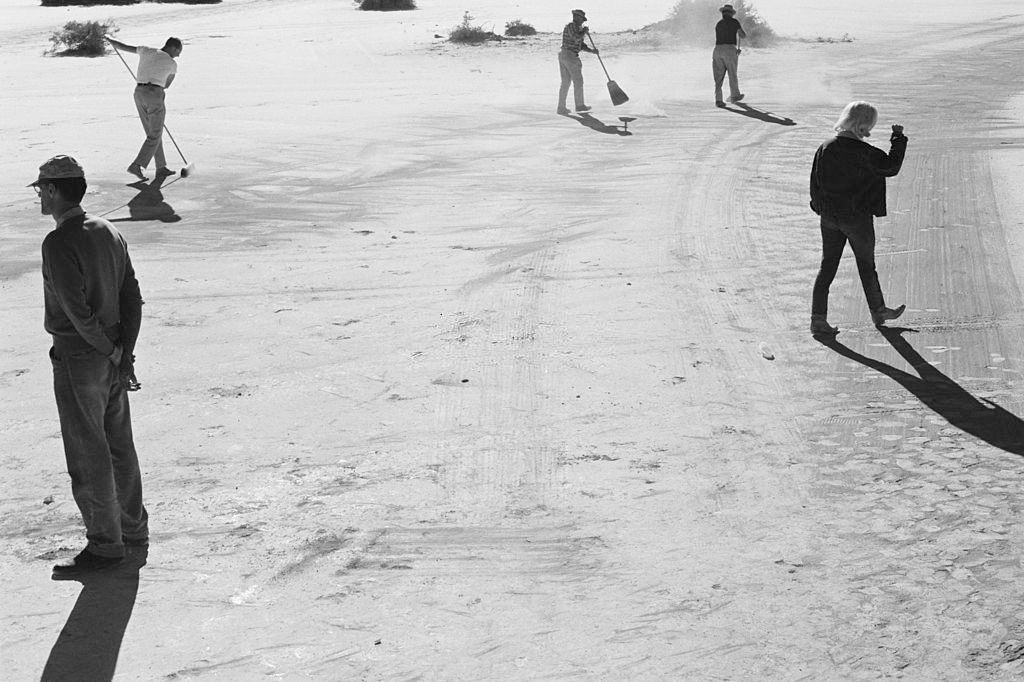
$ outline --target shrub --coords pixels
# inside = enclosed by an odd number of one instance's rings
[[[474,19],[467,10],[464,14],[462,23],[450,31],[449,36],[449,41],[457,43],[466,43],[475,44],[491,40],[501,40],[500,36],[496,36],[493,32],[487,31],[480,26],[471,24]]]
[[[681,39],[687,42],[707,43],[709,34],[713,38],[714,25],[723,17],[719,11],[720,0],[679,0],[667,19],[649,28],[665,31],[676,39]],[[732,4],[736,11],[736,18],[742,25],[748,37],[742,42],[753,47],[763,47],[771,44],[777,39],[777,35],[747,0],[734,0]]]
[[[532,25],[525,23],[520,20],[515,20],[505,24],[505,35],[510,36],[531,36],[536,35],[537,31]]]
[[[41,6],[47,7],[60,6],[87,6],[110,5],[128,5],[139,4],[145,2],[187,4],[216,4],[222,2],[222,0],[41,0]]]
[[[411,10],[417,10],[415,0],[361,0],[359,10],[370,11],[388,11]]]
[[[67,22],[62,29],[53,33],[50,38],[52,45],[51,54],[57,54],[63,56],[100,56],[106,54],[106,43],[104,39],[106,35],[113,35],[118,30],[111,19],[104,23],[93,21],[81,22],[75,21]]]
[[[85,6],[108,5],[126,5],[139,4],[142,0],[41,0],[41,6],[47,7],[66,6]]]

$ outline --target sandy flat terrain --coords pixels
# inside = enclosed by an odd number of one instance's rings
[[[635,14],[606,1],[585,4],[610,72],[632,101],[613,109],[596,59],[583,56],[593,118],[555,116],[557,34],[478,47],[454,47],[439,39],[467,7],[388,14],[354,12],[346,2],[241,0],[208,7],[108,8],[126,42],[157,43],[171,33],[186,39],[178,80],[168,93],[169,127],[196,171],[158,187],[128,186],[124,168],[142,141],[127,74],[119,60],[43,58],[52,20],[19,3],[17,28],[0,29],[1,184],[0,213],[0,449],[5,459],[0,515],[4,678],[61,680],[1014,680],[1024,673],[1021,552],[1024,469],[1024,318],[1020,287],[1024,218],[1020,195],[1024,15],[997,1],[972,17],[949,3],[919,21],[879,22],[861,11],[817,29],[812,9],[781,15],[780,33],[809,36],[856,31],[854,42],[793,41],[743,54],[740,73],[747,106],[713,107],[707,49],[680,45],[652,49],[627,31],[663,17],[675,2],[645,3]],[[46,350],[37,248],[52,224],[24,186],[52,153],[72,153],[90,175],[86,209],[114,220],[129,241],[147,305],[136,365],[144,388],[131,399],[153,533],[152,546],[123,570],[82,583],[50,581],[53,560],[77,552],[84,540],[63,463]],[[903,172],[889,183],[889,217],[878,221],[879,274],[889,303],[909,306],[901,324],[882,334],[871,325],[850,257],[832,289],[830,320],[843,331],[826,347],[805,331],[820,243],[806,193],[810,159],[843,104],[855,97],[880,105],[879,146],[890,123],[905,124],[911,145]],[[516,17],[557,32],[567,9],[489,0],[471,12],[496,25]]]

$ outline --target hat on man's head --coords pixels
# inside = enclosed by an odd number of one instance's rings
[[[580,16],[586,22],[587,18],[584,11],[580,9],[575,9],[573,10],[572,11],[572,15],[575,16]]]
[[[735,10],[731,4],[726,4],[721,7],[719,11],[723,13],[729,13],[736,14]]]
[[[35,186],[44,181],[69,178],[85,178],[84,171],[75,159],[69,156],[63,155],[58,155],[49,159],[39,167],[39,175],[36,181],[27,186]]]

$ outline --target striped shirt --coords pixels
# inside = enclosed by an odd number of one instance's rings
[[[568,50],[578,54],[583,49],[585,32],[582,27],[578,27],[574,22],[570,22],[564,27],[562,38],[562,49]]]

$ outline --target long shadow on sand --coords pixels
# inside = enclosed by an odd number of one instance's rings
[[[140,181],[128,185],[140,191],[127,205],[131,217],[115,219],[112,222],[137,221],[147,221],[158,220],[162,222],[177,222],[182,219],[165,200],[161,189],[165,179],[157,178],[150,182]]]
[[[570,114],[566,115],[569,118],[579,121],[581,124],[598,132],[623,136],[632,136],[632,132],[627,129],[625,125],[622,127],[608,125],[588,113],[581,113],[574,115]]]
[[[790,118],[779,116],[770,112],[761,111],[743,103],[734,103],[733,107],[727,106],[723,107],[726,111],[753,118],[766,122],[786,126],[794,126],[798,124]]]
[[[996,447],[1013,454],[1024,455],[1024,421],[991,401],[977,398],[926,361],[903,337],[903,333],[916,331],[909,328],[880,328],[881,333],[899,354],[918,372],[919,377],[863,355],[841,344],[832,336],[815,336],[817,341],[841,355],[882,373],[892,378],[952,425]]]
[[[52,649],[41,677],[41,682],[108,682],[113,679],[122,641],[134,607],[139,585],[139,569],[147,563],[148,547],[130,548],[125,562],[114,569],[76,577],[83,587],[76,603]]]

